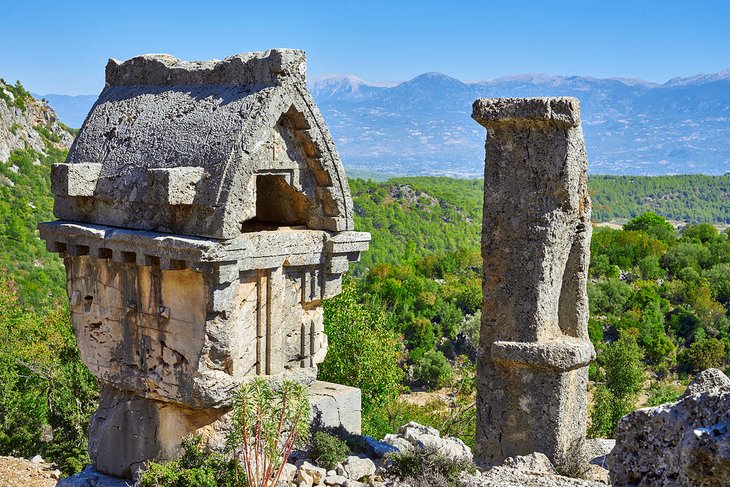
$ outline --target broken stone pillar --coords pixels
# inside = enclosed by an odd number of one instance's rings
[[[496,465],[511,456],[542,452],[559,465],[574,448],[579,448],[585,436],[587,416],[586,405],[587,366],[596,355],[587,334],[588,304],[586,289],[591,231],[590,204],[587,188],[587,162],[580,120],[578,100],[573,98],[535,98],[531,99],[479,99],[474,103],[472,117],[487,129],[482,250],[484,266],[483,287],[483,309],[477,369],[477,425],[475,441],[475,460],[481,465]]]
[[[48,248],[64,256],[71,316],[82,359],[101,384],[100,405],[89,427],[89,451],[97,471],[126,478],[146,460],[169,460],[178,454],[181,437],[201,433],[212,447],[221,445],[234,391],[245,381],[260,374],[275,380],[290,378],[310,385],[315,406],[335,425],[360,433],[360,391],[354,388],[316,382],[317,364],[323,361],[328,347],[323,325],[322,300],[340,293],[342,275],[368,246],[370,234],[353,232],[353,210],[347,179],[330,135],[306,87],[304,52],[284,49],[233,56],[222,61],[185,62],[166,55],[139,56],[124,62],[108,61],[105,87],[87,118],[64,163],[52,167],[55,222],[40,224],[40,233]]]

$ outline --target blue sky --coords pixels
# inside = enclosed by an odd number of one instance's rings
[[[138,54],[166,52],[184,59],[222,58],[237,53],[281,46],[307,50],[309,74],[354,74],[370,82],[406,80],[427,71],[438,71],[463,80],[488,79],[510,74],[537,73],[607,77],[635,77],[660,82],[676,77],[730,69],[730,0],[660,1],[526,1],[384,1],[376,0],[356,1],[186,1],[56,1],[4,2],[1,11],[0,76],[11,82],[20,79],[28,89],[38,93],[97,94],[102,88],[106,58],[126,59]]]

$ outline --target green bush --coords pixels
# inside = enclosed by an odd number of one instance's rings
[[[648,392],[647,406],[652,407],[667,403],[677,402],[682,393],[674,386],[666,384],[662,384],[658,382],[655,382],[649,387]]]
[[[0,454],[26,457],[40,454],[58,464],[64,474],[69,475],[80,471],[89,461],[86,445],[86,432],[90,416],[97,406],[98,392],[96,380],[80,360],[71,323],[68,319],[68,309],[60,307],[50,311],[35,311],[23,309],[20,305],[14,286],[0,277],[0,382],[2,389],[0,396]],[[43,431],[52,433],[52,440],[44,436]]]
[[[412,367],[413,380],[418,383],[423,384],[428,390],[435,390],[448,385],[453,377],[453,371],[448,361],[442,352],[437,350],[427,350],[419,360]]]
[[[615,342],[607,344],[597,359],[605,374],[605,383],[597,385],[593,398],[593,407],[591,413],[591,424],[588,431],[589,436],[611,438],[620,418],[634,410],[637,395],[641,390],[646,376],[642,362],[643,352],[637,341],[637,330],[631,329],[622,333],[620,338]]]
[[[696,339],[688,349],[684,349],[680,357],[680,361],[686,371],[694,373],[700,372],[709,368],[718,368],[722,367],[726,356],[724,343],[716,338],[708,338]]]
[[[402,388],[401,383],[405,374],[399,363],[401,356],[401,344],[397,335],[386,326],[386,314],[376,306],[359,303],[355,287],[351,284],[345,286],[340,296],[324,301],[324,325],[329,341],[328,353],[325,360],[319,367],[319,379],[360,388],[362,392],[362,403],[364,420],[373,411],[391,404],[396,400]]]
[[[326,469],[331,470],[335,468],[337,464],[342,463],[350,452],[346,442],[335,436],[324,432],[316,432],[312,441],[311,455],[317,465]]]
[[[219,454],[206,452],[201,448],[201,436],[195,436],[183,440],[183,453],[180,459],[174,461],[161,463],[148,463],[146,471],[142,472],[139,481],[136,485],[140,487],[223,487],[243,485],[238,479],[233,460],[226,460],[224,456]]]
[[[391,463],[390,471],[401,479],[410,481],[410,485],[416,485],[420,486],[433,485],[432,479],[440,477],[446,479],[449,485],[454,485],[455,480],[462,472],[475,473],[477,469],[472,462],[465,460],[454,460],[442,454],[436,448],[427,447],[425,448],[418,448],[408,451],[389,454],[387,458]]]

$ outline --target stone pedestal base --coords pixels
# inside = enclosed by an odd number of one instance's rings
[[[585,438],[587,411],[585,393],[588,377],[587,365],[595,356],[592,344],[587,341],[564,339],[560,341],[545,343],[496,342],[491,346],[491,366],[480,369],[478,407],[478,422],[475,445],[475,456],[482,465],[498,465],[508,457],[539,452],[546,454],[554,464],[559,465],[578,452]]]
[[[315,381],[310,387],[310,401],[312,408],[313,419],[321,425],[327,428],[342,428],[351,434],[361,434],[361,390],[356,388],[322,381]]]
[[[89,452],[97,472],[128,479],[147,461],[163,461],[175,459],[180,453],[181,439],[191,435],[201,435],[210,449],[224,452],[228,421],[229,408],[211,409],[191,409],[176,403],[159,401],[143,398],[107,385],[102,385],[99,408],[92,418],[89,429]],[[355,388],[316,380],[310,386],[310,399],[312,406],[312,417],[317,419],[322,426],[329,428],[343,428],[350,433],[357,434],[361,433],[361,391]]]

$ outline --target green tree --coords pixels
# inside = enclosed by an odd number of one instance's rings
[[[653,237],[666,243],[668,243],[676,239],[676,232],[674,228],[664,217],[660,216],[653,212],[646,212],[641,215],[631,220],[624,225],[622,229],[629,231],[642,231]]]
[[[594,394],[594,404],[591,415],[591,425],[589,429],[589,435],[593,437],[612,437],[619,419],[633,410],[637,395],[641,391],[646,375],[642,362],[643,354],[641,347],[637,344],[637,333],[630,330],[622,333],[620,338],[615,342],[607,344],[597,360],[605,372],[605,383],[597,385]]]
[[[698,241],[699,243],[706,244],[711,242],[717,239],[719,235],[717,228],[713,225],[709,223],[699,223],[701,224],[688,225],[683,229],[682,234],[683,240],[692,241]]]
[[[386,316],[383,310],[373,305],[366,305],[358,302],[356,290],[353,284],[345,285],[340,296],[324,301],[324,326],[329,339],[328,353],[319,370],[319,379],[361,388],[364,417],[376,409],[388,406],[397,399],[405,373],[399,364],[402,347],[399,338],[387,325]]]
[[[725,359],[725,347],[724,343],[716,338],[706,338],[696,340],[685,352],[682,357],[683,364],[688,371],[695,373],[711,368],[721,367]]]
[[[60,308],[49,311],[28,310],[19,305],[18,296],[12,284],[0,278],[0,382],[2,389],[0,396],[0,455],[31,456],[39,453],[57,463],[65,474],[77,473],[89,460],[86,447],[86,430],[91,414],[97,407],[98,392],[96,381],[80,360],[67,308]],[[43,431],[53,434],[50,442],[43,438]]]
[[[663,266],[673,275],[677,275],[679,271],[685,268],[692,268],[699,272],[711,262],[712,256],[709,250],[703,245],[699,243],[683,242],[678,243],[667,250],[663,257]]]

